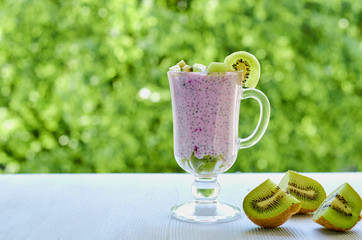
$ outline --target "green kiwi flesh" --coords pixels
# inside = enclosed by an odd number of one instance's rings
[[[212,62],[208,65],[207,70],[207,72],[224,72],[228,71],[228,67],[225,63],[217,62]]]
[[[301,201],[301,206],[300,213],[310,213],[315,211],[324,200],[326,198],[326,194],[323,186],[313,179],[290,170],[286,172],[286,173],[279,184],[279,186],[299,200]]]
[[[260,66],[259,62],[255,56],[247,52],[243,51],[238,51],[240,52],[235,52],[225,58],[224,63],[230,68],[234,71],[243,71],[243,76],[242,83],[243,87],[255,88],[259,80],[260,76]]]
[[[263,227],[276,227],[282,224],[290,218],[294,214],[299,211],[300,205],[300,201],[288,193],[283,189],[278,186],[273,182],[269,178],[267,180],[254,189],[244,198],[243,203],[243,208],[248,218],[256,224]]]
[[[316,222],[329,229],[337,231],[345,231],[350,229],[361,219],[360,215],[362,207],[362,199],[358,194],[348,183],[344,183],[332,192],[319,207],[313,216],[312,220]]]

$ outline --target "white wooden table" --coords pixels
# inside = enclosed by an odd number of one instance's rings
[[[0,175],[0,240],[47,239],[148,239],[201,239],[228,239],[362,239],[362,223],[357,224],[352,230],[345,233],[339,233],[326,230],[311,220],[311,216],[299,215],[294,216],[278,229],[264,229],[254,225],[242,212],[241,219],[232,222],[209,225],[202,225],[178,221],[170,217],[169,210],[172,206],[192,200],[191,185],[193,181],[193,176],[186,174],[32,174],[28,175]],[[220,200],[240,207],[245,196],[250,190],[268,178],[278,183],[282,177],[284,173],[240,173],[219,175],[219,182],[221,186]],[[304,173],[317,180],[325,187],[327,194],[344,182],[349,182],[361,196],[362,192],[362,172],[357,173]]]

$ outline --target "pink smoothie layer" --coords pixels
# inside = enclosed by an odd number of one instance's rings
[[[172,101],[174,129],[174,153],[179,163],[183,159],[189,160],[193,152],[196,158],[202,158],[207,155],[214,156],[220,156],[226,162],[220,163],[226,166],[219,170],[225,170],[230,167],[236,158],[238,149],[238,139],[237,137],[239,112],[241,87],[238,83],[239,76],[234,73],[210,73],[168,72],[172,96]]]

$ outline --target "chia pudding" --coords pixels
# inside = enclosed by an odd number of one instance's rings
[[[174,155],[179,165],[186,171],[198,176],[213,176],[225,171],[231,167],[237,157],[238,147],[238,124],[240,101],[242,91],[242,87],[240,82],[241,74],[238,72],[215,72],[211,73],[203,72],[173,72],[169,71],[168,75],[172,98],[174,143]]]

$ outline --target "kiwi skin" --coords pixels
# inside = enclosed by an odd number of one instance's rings
[[[265,219],[257,219],[247,215],[248,214],[246,214],[251,221],[260,226],[266,228],[274,228],[279,226],[285,223],[290,217],[298,212],[301,206],[301,204],[300,202],[290,206],[289,208],[280,214],[274,217]]]
[[[300,208],[301,209],[297,212],[300,214],[307,214],[305,215],[311,214],[317,210],[317,208],[312,209]]]

